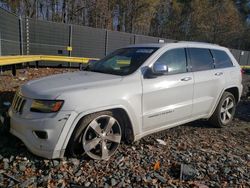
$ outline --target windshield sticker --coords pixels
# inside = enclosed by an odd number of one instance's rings
[[[135,52],[138,53],[148,53],[149,54],[153,52],[155,50],[153,49],[139,49]]]

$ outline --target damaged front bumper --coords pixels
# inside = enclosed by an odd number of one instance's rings
[[[17,113],[16,113],[10,108],[9,112],[10,120],[10,132],[21,140],[32,153],[39,156],[50,159],[55,158],[61,158],[65,152],[61,148],[59,149],[56,147],[58,143],[59,138],[66,122],[70,115],[70,112],[66,111],[62,111],[57,113],[52,117],[36,118],[29,119],[23,117]]]

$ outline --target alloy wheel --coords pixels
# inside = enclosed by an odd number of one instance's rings
[[[233,117],[233,110],[235,105],[233,99],[230,97],[228,97],[223,101],[220,112],[220,117],[221,121],[225,126]]]
[[[92,120],[88,125],[83,135],[82,142],[85,153],[90,157],[97,160],[106,160],[110,158],[115,152],[117,148],[118,148],[121,141],[122,134],[121,132],[121,128],[119,123],[114,117],[107,115],[102,115]]]

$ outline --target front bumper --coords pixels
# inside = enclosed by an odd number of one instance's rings
[[[38,118],[31,118],[33,119],[23,117],[17,113],[13,112],[11,108],[9,111],[10,121],[10,132],[21,140],[32,153],[39,156],[50,159],[55,158],[59,158],[63,157],[64,152],[61,148],[57,148],[58,141],[65,124],[70,116],[71,112],[67,111],[61,111],[51,116],[51,113],[47,118],[45,113],[43,118],[41,118],[38,112]],[[45,131],[47,134],[47,138],[43,139],[39,138],[35,133],[35,131]]]

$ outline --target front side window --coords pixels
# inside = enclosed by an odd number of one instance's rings
[[[198,48],[187,48],[189,49],[190,59],[191,59],[192,71],[198,71],[209,70],[214,68],[213,59],[211,54],[209,50],[208,49]]]
[[[177,49],[173,49],[166,52],[156,61],[156,64],[163,64],[167,65],[168,69],[168,73],[170,74],[174,74],[187,72],[186,56],[185,49],[183,48],[179,48]]]
[[[222,68],[231,67],[233,66],[232,62],[230,58],[227,54],[227,53],[221,50],[211,50],[212,53],[215,61],[215,68]]]
[[[128,75],[134,72],[152,55],[158,48],[150,47],[134,47],[130,48],[125,48],[119,49],[102,59],[98,61],[89,64],[88,68],[86,69],[89,71],[98,72],[123,76]]]

